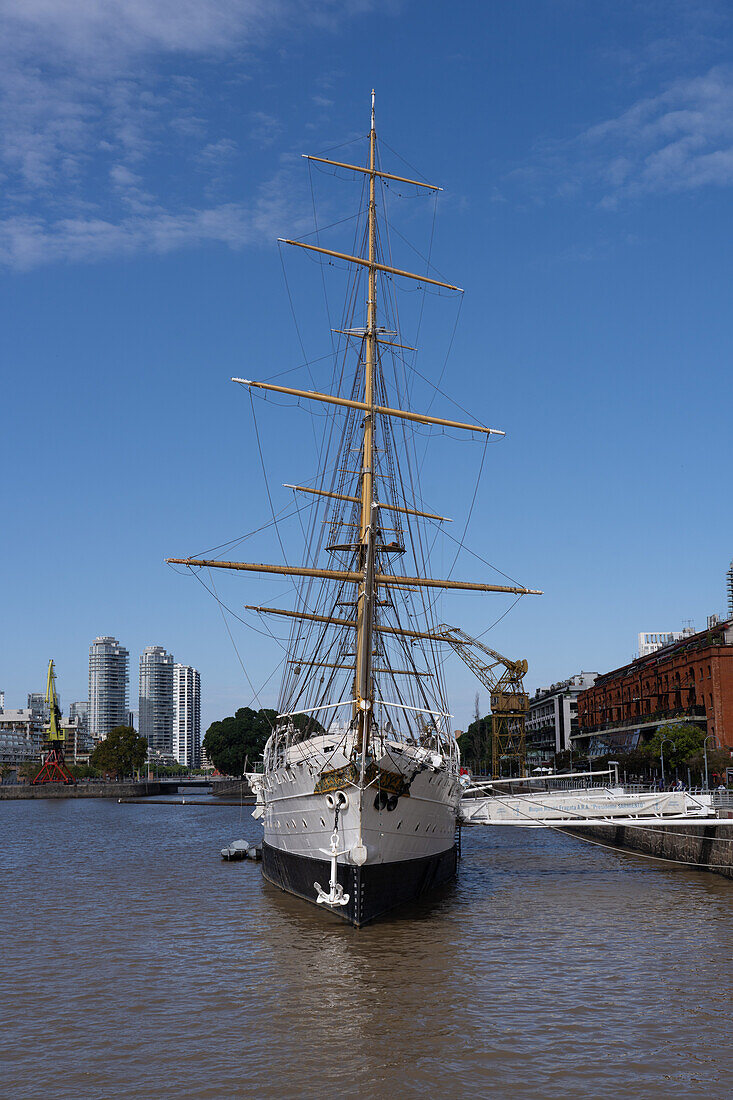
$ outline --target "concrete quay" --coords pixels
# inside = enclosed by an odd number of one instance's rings
[[[111,782],[81,782],[73,785],[55,784],[44,784],[36,786],[29,784],[0,784],[0,800],[84,798],[120,798],[153,796],[176,792],[179,785],[156,781],[119,783]]]
[[[698,824],[661,823],[657,822],[641,823],[637,826],[601,824],[576,828],[564,825],[561,831],[573,836],[598,842],[612,848],[632,853],[637,852],[733,878],[733,821],[722,820],[714,823]]]
[[[217,779],[211,781],[211,793],[218,797],[222,797],[235,798],[240,797],[245,798],[252,797],[252,790],[248,782],[243,779]]]

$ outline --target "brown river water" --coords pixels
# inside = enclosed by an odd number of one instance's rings
[[[0,982],[0,1096],[4,1098],[181,1098],[441,1097],[724,1098],[733,1097],[733,881],[613,852],[550,831],[488,828],[465,829],[459,879],[437,897],[358,931],[264,883],[257,863],[223,863],[218,850],[234,838],[260,838],[248,807],[123,805],[107,800],[53,801],[0,803]]]

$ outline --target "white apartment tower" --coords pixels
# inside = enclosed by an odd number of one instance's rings
[[[139,674],[139,734],[147,739],[149,750],[154,754],[173,755],[173,725],[174,713],[173,678],[174,658],[162,646],[146,646],[140,657]]]
[[[173,672],[174,723],[173,728],[173,754],[179,763],[188,767],[195,768],[201,766],[200,699],[200,674],[194,667],[176,663]]]
[[[90,645],[89,662],[89,710],[88,714],[89,732],[95,742],[103,740],[113,728],[126,723],[128,705],[129,653],[114,637],[100,636]]]

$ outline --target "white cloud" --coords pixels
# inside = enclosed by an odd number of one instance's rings
[[[0,264],[19,270],[27,270],[49,262],[97,261],[114,256],[130,256],[144,252],[162,255],[180,248],[209,243],[221,243],[235,249],[272,241],[285,224],[298,232],[311,228],[310,213],[295,208],[290,195],[287,174],[281,169],[274,177],[262,184],[255,198],[250,203],[224,203],[199,209],[191,209],[173,212],[144,203],[131,203],[131,214],[115,220],[90,215],[52,220],[38,216],[23,214],[0,220]],[[135,178],[130,179],[126,171],[119,171],[114,174],[122,181],[121,185],[136,190]]]
[[[250,137],[260,145],[269,145],[273,143],[282,131],[282,125],[277,118],[268,113],[260,111],[251,112],[250,118],[251,124]]]
[[[208,166],[219,165],[231,159],[235,154],[237,150],[237,146],[235,142],[227,138],[222,138],[215,142],[206,144],[198,154],[199,160]]]
[[[733,186],[733,68],[719,65],[700,76],[674,81],[658,94],[641,98],[621,114],[590,126],[574,140],[546,145],[537,164],[518,174],[535,186],[542,179],[553,178],[557,193],[571,196],[583,192],[594,194],[603,206],[611,207],[626,199],[643,195],[686,191],[708,186]]]
[[[285,0],[1,0],[0,14],[6,34],[12,37],[15,48],[27,53],[48,48],[54,56],[82,61],[96,70],[118,69],[131,55],[149,52],[206,52],[231,49],[233,45],[255,40],[281,18],[289,6]]]
[[[0,263],[23,268],[56,259],[91,259],[145,249],[163,252],[189,241],[226,240],[236,247],[255,239],[267,204],[261,195],[245,203],[206,200],[206,191],[183,210],[181,195],[195,186],[191,165],[206,165],[214,172],[239,153],[230,138],[214,131],[194,66],[197,61],[234,62],[243,77],[249,54],[276,36],[306,24],[333,29],[344,19],[381,0],[0,0],[0,176],[4,181],[3,210],[0,216]],[[267,145],[279,135],[280,123],[272,115],[250,112],[252,139]],[[282,180],[270,208],[282,202]]]

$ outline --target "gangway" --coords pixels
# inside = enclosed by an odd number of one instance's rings
[[[691,794],[685,791],[626,792],[618,783],[616,774],[610,769],[602,771],[531,777],[511,781],[512,790],[505,791],[508,781],[494,780],[467,786],[460,804],[460,818],[462,826],[483,825],[546,828],[596,826],[604,824],[635,825],[658,823],[717,822],[712,794]],[[549,790],[549,782],[554,780],[571,784],[571,789]],[[516,794],[512,787],[524,783],[527,789]],[[573,784],[573,780],[584,780],[584,784]]]

